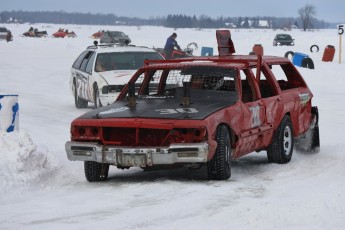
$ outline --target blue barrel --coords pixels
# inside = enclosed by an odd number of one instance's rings
[[[202,47],[201,52],[201,56],[213,56],[213,48],[211,47]]]
[[[301,53],[295,52],[293,56],[292,63],[296,66],[302,67],[302,63],[303,59],[308,58],[309,56],[305,54]]]
[[[0,131],[8,132],[17,131],[19,130],[19,112],[18,95],[0,95]]]

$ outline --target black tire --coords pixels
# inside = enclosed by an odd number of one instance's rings
[[[208,172],[208,178],[212,180],[226,180],[230,178],[231,176],[231,144],[229,132],[228,128],[224,125],[220,125],[217,129],[216,140],[217,138],[217,146],[215,154],[212,159],[208,162],[207,166]]]
[[[313,50],[314,46],[316,48],[316,52],[319,52],[319,47],[316,45],[312,45],[310,48],[310,52],[314,52]]]
[[[285,115],[278,128],[274,134],[271,145],[268,147],[267,152],[268,161],[280,164],[284,164],[289,162],[291,159],[293,151],[294,145],[294,141],[292,125],[291,121],[289,116]]]
[[[292,51],[287,51],[284,56],[284,57],[289,58],[291,61],[294,55],[294,52]],[[289,57],[289,55],[291,55],[291,60]]]
[[[99,98],[99,90],[97,84],[95,84],[94,87],[94,101],[95,99],[94,103],[94,107],[96,108],[98,108],[102,107],[102,104]]]
[[[302,61],[301,65],[303,66],[301,67],[312,69],[314,69],[314,64],[311,58],[304,58]]]
[[[74,93],[75,105],[76,108],[87,108],[88,102],[87,100],[83,99],[78,96],[77,91],[76,82],[74,81],[73,85],[74,89]]]
[[[85,161],[84,164],[84,170],[87,181],[92,182],[103,181],[107,179],[108,177],[109,168],[109,164],[95,162],[89,161]]]

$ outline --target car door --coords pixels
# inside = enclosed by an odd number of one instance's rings
[[[76,73],[75,76],[76,80],[76,84],[78,96],[91,102],[93,102],[93,86],[92,88],[93,81],[91,80],[92,74],[92,69],[95,57],[95,52],[92,51],[88,51],[85,55],[83,59],[81,61],[79,68],[76,69]]]
[[[254,75],[250,71],[249,69],[240,70],[241,84],[241,96],[242,104],[241,104],[243,116],[241,127],[239,146],[238,151],[234,154],[238,157],[245,154],[253,151],[259,148],[262,144],[262,138],[264,138],[264,134],[266,126],[265,111],[265,107],[263,103],[259,97],[258,87],[255,81]]]
[[[273,134],[273,130],[275,130],[278,126],[282,117],[284,110],[284,105],[278,84],[268,66],[265,64],[261,66],[261,71],[259,76],[257,76],[256,82],[258,83],[261,99],[265,108],[265,113],[266,125],[271,128],[267,134],[266,132],[266,138],[264,140],[266,147],[270,141]],[[256,73],[257,69],[253,67],[252,72]]]

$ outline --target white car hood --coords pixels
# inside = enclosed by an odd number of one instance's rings
[[[120,70],[116,71],[110,71],[97,73],[106,80],[109,85],[120,85],[127,84],[128,82],[136,71],[137,70]]]

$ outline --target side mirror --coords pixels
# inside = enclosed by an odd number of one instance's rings
[[[98,45],[98,41],[96,40],[93,42],[96,47]]]

